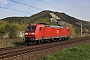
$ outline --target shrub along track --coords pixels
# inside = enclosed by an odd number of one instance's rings
[[[22,46],[12,47],[0,49],[0,59],[3,60],[36,60],[38,58],[42,58],[46,55],[56,51],[60,51],[61,49],[69,47],[78,45],[88,43],[90,43],[90,37],[86,37],[88,38],[84,38],[72,39],[63,41],[50,43],[42,44],[27,46]]]

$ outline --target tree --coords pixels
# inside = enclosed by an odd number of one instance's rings
[[[9,37],[10,39],[19,38],[19,31],[23,31],[24,30],[24,26],[22,26],[18,23],[12,23],[10,27]]]
[[[5,33],[9,32],[9,22],[2,20],[0,20],[0,38],[4,38],[2,37],[6,34]],[[7,28],[7,26],[8,26],[8,27]]]
[[[51,25],[51,22],[46,18],[38,18],[35,22],[36,24],[41,23],[45,23]]]

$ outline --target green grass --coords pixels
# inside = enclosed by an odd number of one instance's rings
[[[86,45],[79,46],[66,49],[63,50],[59,52],[56,52],[46,56],[45,58],[39,60],[90,60],[90,44],[86,44]]]

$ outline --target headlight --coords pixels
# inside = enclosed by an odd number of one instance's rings
[[[25,35],[28,35],[28,33],[25,33]]]
[[[31,35],[34,35],[36,33],[31,33]]]

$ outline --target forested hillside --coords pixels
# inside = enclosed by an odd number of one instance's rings
[[[52,18],[52,15],[51,17],[50,13],[54,13],[55,14],[60,18],[59,21],[64,21],[69,23],[77,27],[80,27],[81,20],[82,22],[84,25],[83,26],[84,28],[88,28],[90,24],[90,22],[87,22],[82,20],[77,19],[74,17],[72,17],[64,13],[54,12],[46,10],[41,12],[40,12],[29,17],[8,17],[1,20],[5,20],[11,23],[14,22],[18,22],[19,24],[23,24],[27,23],[25,24],[37,23],[37,21],[42,22],[38,20],[43,20],[42,23],[44,20],[48,20],[46,23],[48,22],[52,24],[56,22],[51,23],[53,22],[50,22],[50,18]]]

